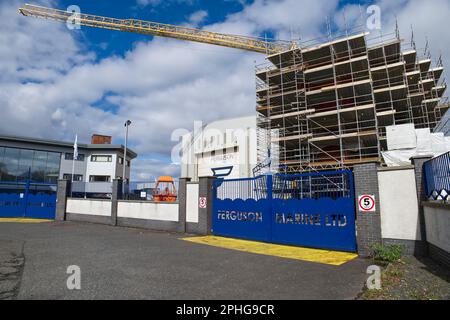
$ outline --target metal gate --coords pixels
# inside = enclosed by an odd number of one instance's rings
[[[0,182],[0,218],[24,218],[47,219],[55,219],[56,207],[56,196],[57,186],[52,184],[38,183],[28,181],[24,182]]]
[[[213,234],[223,236],[268,242],[344,251],[356,252],[355,207],[353,177],[352,172],[347,170],[291,175],[268,175],[250,179],[228,180],[215,180],[213,186],[214,197],[213,202]]]

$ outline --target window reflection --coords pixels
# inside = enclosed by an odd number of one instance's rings
[[[26,180],[30,175],[32,181],[50,183],[56,183],[58,179],[60,168],[60,162],[61,154],[59,153],[16,148],[0,147],[0,181],[21,181]]]

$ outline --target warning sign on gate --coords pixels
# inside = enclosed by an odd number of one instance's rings
[[[363,196],[359,196],[358,205],[359,203],[359,211],[362,212],[374,212],[376,211],[375,202],[375,196],[373,195],[361,195]]]
[[[202,209],[206,209],[207,207],[207,198],[205,197],[200,197],[199,200],[199,208]]]

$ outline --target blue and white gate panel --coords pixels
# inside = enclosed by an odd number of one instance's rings
[[[213,203],[213,234],[230,237],[269,242],[335,250],[356,252],[355,209],[353,176],[351,171],[333,171],[331,172],[288,175],[262,176],[254,179],[224,180],[215,181],[214,186],[215,197]]]

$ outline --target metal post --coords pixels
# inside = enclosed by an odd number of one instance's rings
[[[267,209],[267,213],[266,217],[263,217],[264,221],[268,221],[266,226],[268,229],[269,235],[269,239],[271,242],[272,238],[272,228],[273,224],[272,213],[273,192],[273,176],[270,174],[266,176],[267,190],[267,201],[268,205]]]
[[[30,167],[28,172],[28,176],[26,181],[24,199],[24,212],[23,217],[26,217],[27,215],[28,201],[30,189],[31,175],[31,167]]]
[[[122,187],[122,195],[126,194],[125,193],[125,189],[126,173],[127,155],[128,140],[128,136],[129,126],[131,125],[131,121],[129,120],[127,120],[125,124],[126,131],[125,138],[125,147],[124,151],[123,168],[123,173],[122,180],[123,178]]]

